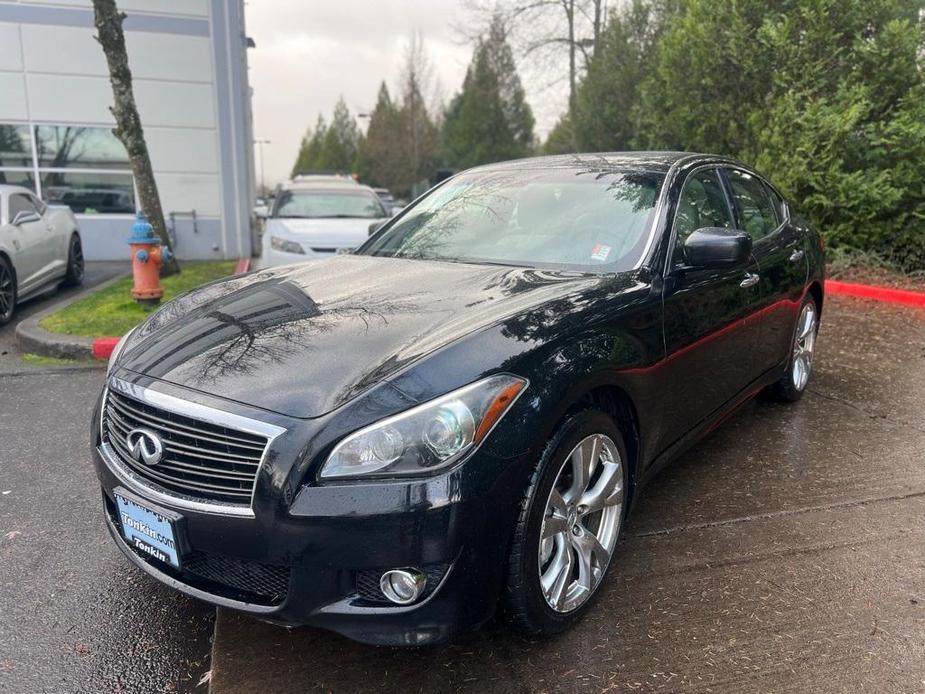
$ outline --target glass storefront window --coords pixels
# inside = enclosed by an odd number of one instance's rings
[[[49,204],[68,205],[75,213],[90,214],[134,214],[136,210],[132,175],[127,173],[81,172],[41,172],[42,197]]]
[[[74,126],[35,126],[35,134],[39,168],[120,169],[130,169],[128,156],[123,145],[109,128]]]
[[[21,186],[35,192],[35,179],[32,171],[27,171],[5,170],[0,169],[0,184]]]
[[[31,144],[28,126],[0,124],[0,167],[33,167]]]

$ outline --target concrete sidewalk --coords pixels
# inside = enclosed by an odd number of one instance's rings
[[[496,623],[447,647],[422,650],[375,649],[314,629],[287,630],[219,609],[212,662],[212,693],[400,690],[421,691],[925,691],[925,311],[830,297],[825,307],[816,374],[809,394],[795,407],[756,400],[654,481],[627,527],[627,535],[597,607],[575,630],[548,641],[527,641]]]

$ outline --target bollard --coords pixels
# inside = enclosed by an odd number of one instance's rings
[[[161,266],[170,259],[170,251],[166,246],[162,246],[150,223],[143,212],[139,211],[136,216],[136,220],[132,228],[132,234],[128,242],[131,248],[134,285],[132,292],[133,297],[143,306],[155,306],[159,304],[164,293],[159,281]]]

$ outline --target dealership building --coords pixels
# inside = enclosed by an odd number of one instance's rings
[[[117,0],[118,7],[127,14],[124,27],[136,102],[139,109],[167,223],[180,259],[221,259],[251,255],[254,189],[253,138],[243,0]],[[103,51],[96,41],[91,0],[0,0],[0,182],[30,187],[49,203],[68,205],[78,216],[87,259],[119,259],[129,257],[126,242],[139,203],[125,149],[112,133],[112,93]]]

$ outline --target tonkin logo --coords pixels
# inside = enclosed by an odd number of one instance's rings
[[[161,441],[155,433],[148,429],[142,428],[137,428],[130,431],[126,436],[126,443],[131,456],[137,461],[145,464],[151,466],[158,464],[161,460],[163,455],[163,446]]]

